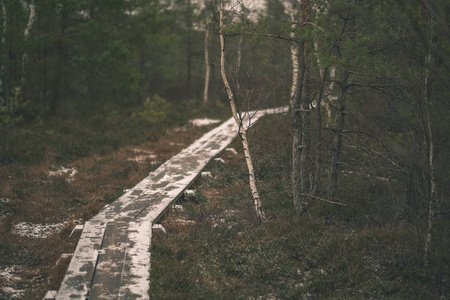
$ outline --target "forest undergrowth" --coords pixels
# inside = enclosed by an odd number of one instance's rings
[[[258,224],[254,212],[240,141],[236,138],[230,146],[239,152],[225,151],[220,155],[226,164],[214,159],[207,167],[214,177],[211,181],[196,182],[193,187],[196,191],[196,201],[182,201],[178,207],[169,211],[162,221],[168,235],[155,234],[152,246],[151,299],[378,299],[383,298],[444,299],[450,295],[448,249],[448,227],[445,218],[437,219],[435,241],[429,265],[423,266],[422,255],[423,240],[413,222],[398,217],[395,199],[402,192],[397,184],[375,177],[359,176],[346,172],[341,173],[339,199],[346,206],[331,204],[318,199],[314,202],[308,215],[297,217],[292,203],[291,180],[291,122],[287,116],[268,116],[261,119],[249,132],[251,150],[254,158],[259,187],[268,223]],[[13,294],[19,299],[41,299],[47,290],[57,290],[70,260],[61,255],[74,252],[79,233],[70,234],[76,224],[82,224],[105,205],[113,201],[165,161],[195,140],[210,128],[198,128],[188,125],[184,108],[178,107],[159,129],[146,122],[126,123],[125,117],[133,113],[111,113],[118,121],[116,125],[97,115],[84,116],[86,122],[76,122],[68,117],[68,122],[21,130],[18,139],[36,135],[35,139],[15,144],[21,150],[9,156],[5,144],[2,149],[0,220],[0,299],[10,299]],[[226,108],[212,103],[208,108],[199,107],[190,115],[200,118],[205,111],[217,118],[226,118]],[[17,224],[42,224],[40,231],[18,236]],[[45,225],[62,224],[60,230],[45,236]],[[39,135],[49,132],[58,139],[39,139]],[[95,139],[102,131],[105,136],[104,143]],[[64,147],[85,150],[80,152],[66,151]],[[318,197],[327,198],[322,190]]]
[[[258,183],[268,222],[259,225],[254,214],[244,161],[239,141],[235,140],[231,146],[239,150],[237,155],[224,151],[220,157],[226,162],[212,161],[207,168],[215,179],[195,185],[197,200],[181,202],[182,208],[172,209],[162,222],[167,231],[167,235],[159,234],[153,238],[150,298],[155,299],[435,299],[446,299],[450,294],[448,259],[448,239],[440,236],[441,243],[435,245],[431,262],[427,267],[422,264],[422,240],[414,226],[406,220],[395,219],[395,205],[386,205],[400,192],[394,184],[376,178],[362,177],[356,178],[343,173],[341,177],[342,185],[340,200],[345,206],[338,205],[316,200],[309,214],[301,217],[296,217],[292,201],[290,175],[291,140],[290,119],[286,116],[272,116],[264,118],[250,130],[250,140],[258,176]],[[439,226],[443,226],[446,220],[441,220]],[[444,229],[441,235],[447,234],[448,230]]]
[[[46,291],[58,289],[70,260],[65,254],[73,253],[81,231],[71,233],[77,224],[83,224],[107,204],[121,196],[125,190],[134,186],[165,161],[190,144],[213,126],[195,127],[189,123],[189,118],[204,117],[205,112],[214,118],[224,119],[227,111],[214,103],[202,106],[191,105],[185,102],[172,109],[163,111],[160,107],[140,105],[130,106],[120,110],[112,105],[87,109],[82,107],[67,108],[59,117],[44,121],[36,120],[24,122],[15,128],[0,127],[2,139],[0,146],[0,299],[42,299]],[[166,106],[173,107],[168,100]]]

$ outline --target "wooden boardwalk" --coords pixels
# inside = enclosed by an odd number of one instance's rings
[[[198,140],[165,163],[117,200],[104,208],[94,217],[86,223],[67,271],[57,295],[55,299],[149,299],[150,275],[150,250],[152,234],[152,227],[161,217],[168,206],[179,198],[188,187],[192,184],[209,161],[220,153],[232,140],[238,134],[238,127],[234,119],[231,118],[221,125],[210,131]],[[248,113],[243,125],[250,126],[256,122],[258,118],[265,114],[282,113],[288,111],[285,107],[281,108]]]

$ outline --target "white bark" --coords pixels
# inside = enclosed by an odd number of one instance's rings
[[[36,10],[36,6],[34,0],[32,0],[29,6],[29,15],[27,25],[24,32],[24,43],[28,40],[32,26],[33,26],[35,20]],[[24,52],[22,56],[22,74],[20,82],[20,86],[18,88],[18,92],[20,93],[23,87],[23,85],[25,81],[25,68],[28,61],[28,53]]]
[[[312,45],[310,39],[302,39],[295,44],[291,44],[291,55],[293,64],[293,84],[291,92],[291,106],[293,133],[292,156],[292,174],[291,178],[292,182],[293,201],[297,214],[303,214],[307,212],[311,203],[311,176],[310,150],[311,136],[311,118],[310,114],[311,110],[311,93],[308,55],[312,50]],[[302,31],[301,25],[310,22],[310,4],[309,0],[301,0],[299,4],[296,0],[292,2],[293,14],[291,14],[292,22],[292,27],[291,36],[298,25]],[[292,54],[296,52],[296,59]]]
[[[204,41],[205,63],[206,69],[205,76],[204,91],[203,98],[203,102],[206,103],[208,102],[208,93],[210,76],[210,72],[209,55],[209,49],[208,45],[209,39],[209,28],[206,28],[205,33]]]
[[[292,76],[291,97],[290,101],[291,111],[291,115],[293,127],[292,156],[292,174],[291,178],[292,182],[292,190],[294,207],[298,213],[303,211],[301,203],[302,197],[302,193],[301,184],[302,180],[301,173],[301,160],[300,158],[303,147],[302,146],[302,137],[303,133],[300,110],[301,106],[301,98],[303,85],[302,84],[304,68],[299,69],[299,63],[304,61],[299,52],[300,47],[305,43],[292,41],[291,46]],[[295,30],[296,30],[299,17],[296,7],[296,2],[292,0],[290,9],[291,23],[291,31],[290,35],[292,39],[295,35]]]
[[[327,120],[328,125],[331,118],[331,103],[336,102],[338,98],[338,97],[334,95],[334,84],[332,81],[335,77],[336,69],[333,65],[330,69],[330,82],[327,88],[326,87],[327,100],[325,104],[325,105],[327,112],[328,119]]]
[[[426,134],[428,153],[427,153],[429,172],[429,184],[430,188],[428,197],[427,228],[427,232],[425,240],[424,253],[424,264],[427,265],[428,263],[428,254],[430,250],[431,244],[434,211],[436,195],[436,187],[434,167],[434,147],[432,127],[430,115],[429,110],[430,101],[429,96],[429,84],[430,86],[429,77],[429,66],[431,59],[431,55],[429,52],[425,60],[426,67],[425,76],[424,106],[425,117],[426,127]]]
[[[5,48],[6,39],[7,17],[6,7],[3,0],[1,0],[2,10],[2,15],[3,19],[2,26],[3,26],[2,30],[1,49],[2,57],[0,69],[0,93],[1,95],[4,91],[3,83],[4,69],[5,57],[4,53],[5,51],[4,46]],[[6,99],[2,97],[0,99],[0,106],[4,105],[4,104],[7,99]],[[3,94],[7,95],[7,92]]]
[[[244,37],[242,34],[239,38],[237,46],[237,54],[236,73],[236,89],[239,90],[240,90],[240,74],[242,58],[242,45]],[[242,0],[241,5],[241,11],[244,12],[245,12],[246,5],[246,1],[244,0]],[[245,17],[249,17],[251,16],[247,16]]]
[[[321,89],[325,88],[324,87],[324,80],[326,79],[326,75],[327,75],[325,71],[321,61],[319,57],[319,45],[316,39],[314,42],[314,49],[317,54],[317,63],[321,80],[324,79],[321,83]],[[331,116],[331,110],[329,104],[325,101],[321,101],[321,104],[318,105],[324,105],[325,109],[327,112],[328,118],[332,117]],[[313,5],[313,9],[315,10],[317,16],[320,12],[318,9],[317,5]],[[330,82],[330,86],[327,90],[331,90],[332,87]],[[333,77],[335,72],[334,68],[332,69]],[[322,94],[321,97],[323,96]]]
[[[27,40],[29,36],[31,29],[34,23],[35,18],[36,8],[34,0],[32,0],[28,8],[29,10],[29,16],[26,28],[25,29],[24,36],[24,40]]]
[[[241,67],[242,53],[242,48],[243,36],[240,36],[239,39],[237,47],[237,56],[236,75],[236,86],[239,91],[240,88],[240,83],[239,76]]]
[[[292,40],[290,50],[291,54],[292,68],[292,77],[291,94],[290,92],[291,99],[293,98],[298,86],[298,76],[299,68],[298,53],[299,49],[298,47],[298,43]],[[295,1],[292,2],[292,7],[290,7],[291,27],[290,37],[294,40],[295,36],[295,30],[296,32],[298,26],[297,21],[298,15],[297,17],[298,11],[297,6]]]
[[[333,200],[337,194],[338,182],[338,173],[339,161],[342,148],[342,134],[344,129],[346,102],[346,95],[347,83],[349,75],[346,73],[342,74],[342,79],[340,83],[340,91],[337,103],[338,106],[336,114],[335,126],[333,134],[333,138],[332,145],[330,161],[330,169],[328,179],[328,199]]]
[[[319,190],[319,181],[321,170],[322,157],[321,153],[322,137],[322,116],[321,111],[322,101],[325,84],[326,77],[328,72],[328,68],[320,69],[320,74],[321,78],[319,91],[317,99],[317,105],[316,109],[317,117],[316,143],[315,171],[313,184],[312,185],[311,194],[315,197],[317,197]]]
[[[326,101],[322,101],[324,85],[326,77],[326,75],[328,75],[323,73],[327,73],[322,64],[319,54],[319,44],[315,38],[314,43],[314,51],[316,52],[317,58],[317,62],[319,73],[319,75],[321,79],[321,86],[320,88],[321,90],[320,102],[322,103],[317,105],[324,105],[326,112],[327,110],[327,114],[330,118],[331,114],[330,108]],[[311,8],[315,10],[316,18],[320,17],[321,13],[317,4],[313,4]],[[328,69],[328,67],[325,68]]]
[[[236,122],[239,127],[239,134],[241,138],[244,150],[245,157],[249,174],[249,181],[252,194],[254,202],[255,211],[259,222],[263,222],[267,220],[266,219],[262,206],[261,200],[257,189],[255,173],[250,153],[249,148],[247,137],[247,132],[244,126],[243,126],[241,117],[237,110],[236,105],[235,96],[230,86],[225,70],[225,66],[226,62],[225,57],[225,39],[224,35],[223,14],[223,0],[220,0],[219,19],[219,33],[221,51],[220,62],[220,66],[222,79],[225,87],[232,112],[234,118]]]

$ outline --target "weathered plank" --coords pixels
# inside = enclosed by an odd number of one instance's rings
[[[101,246],[105,229],[105,224],[96,220],[91,220],[86,223],[69,266],[58,293],[56,299],[84,299],[88,297],[90,287],[94,274],[98,256],[98,252]]]
[[[169,205],[183,194],[184,190],[192,184],[209,161],[221,152],[232,140],[237,135],[238,129],[234,119],[231,118],[221,125],[210,131],[194,143],[166,162],[117,200],[104,208],[99,213],[86,223],[74,254],[58,293],[55,299],[149,299],[150,257],[150,251],[152,231],[152,225],[159,220]],[[250,112],[245,115],[243,126],[248,127],[255,123],[258,118],[267,113],[279,113],[286,112],[288,108],[282,108],[255,112]]]

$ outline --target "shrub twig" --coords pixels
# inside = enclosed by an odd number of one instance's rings
[[[347,206],[349,205],[345,203],[332,201],[319,197],[308,194],[301,194],[301,196],[311,197],[318,200],[326,202],[332,204],[343,206]]]

